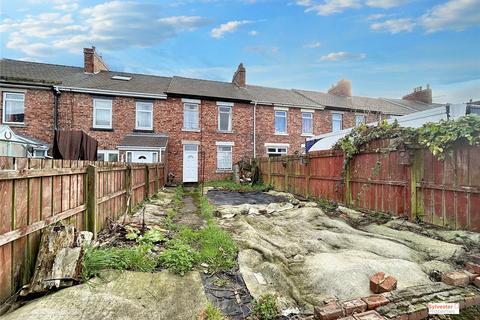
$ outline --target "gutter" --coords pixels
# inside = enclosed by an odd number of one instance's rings
[[[58,130],[58,112],[59,98],[61,94],[60,90],[55,86],[52,87],[52,88],[54,95],[53,115],[54,123],[54,131]]]
[[[111,90],[97,89],[93,89],[74,87],[56,86],[55,88],[60,91],[65,91],[82,93],[97,94],[116,96],[133,97],[143,98],[158,99],[167,99],[167,95],[165,94],[140,93],[135,92],[119,91]]]

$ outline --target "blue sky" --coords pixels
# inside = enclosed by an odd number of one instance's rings
[[[464,102],[471,98],[480,100],[480,0],[285,0],[188,0],[154,1],[17,0],[13,1],[1,1],[0,10],[1,14],[0,23],[1,57],[79,66],[83,65],[82,48],[95,45],[112,70],[167,75],[177,75],[216,80],[229,81],[239,62],[243,62],[247,69],[247,83],[286,88],[298,88],[325,91],[338,79],[352,79],[354,95],[400,97],[417,86],[430,84],[436,102]]]

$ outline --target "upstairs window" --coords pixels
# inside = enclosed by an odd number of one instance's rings
[[[95,98],[93,102],[94,106],[93,125],[94,128],[101,128],[112,129],[112,100],[108,99],[103,99]]]
[[[217,148],[217,170],[222,171],[228,171],[232,170],[232,146],[230,145],[218,145]]]
[[[302,134],[307,135],[312,135],[313,133],[313,112],[302,112]]]
[[[24,93],[4,92],[3,95],[3,123],[22,124],[24,123]]]
[[[275,111],[275,133],[280,134],[286,134],[287,132],[287,111]]]
[[[143,130],[153,130],[153,103],[149,102],[136,102],[136,129]]]
[[[355,118],[355,125],[358,126],[362,124],[365,124],[366,123],[365,119],[365,115],[356,115]]]
[[[220,131],[224,131],[229,132],[227,131],[232,131],[232,107],[230,106],[225,106],[219,105],[218,108],[218,130]]]
[[[334,132],[341,131],[343,128],[343,115],[340,113],[333,113],[332,116],[332,132]]]
[[[184,103],[184,129],[191,130],[198,130],[199,128],[199,106],[198,104],[188,103]]]

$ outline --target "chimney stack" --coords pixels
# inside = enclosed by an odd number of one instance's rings
[[[350,80],[346,80],[342,79],[343,80],[338,81],[336,85],[332,86],[328,91],[329,94],[332,94],[337,96],[346,97],[351,97],[352,95],[352,85]]]
[[[233,76],[232,83],[236,84],[238,87],[245,88],[246,86],[246,70],[242,63],[240,63],[236,71]]]
[[[83,49],[84,55],[84,72],[87,73],[95,73],[95,74],[101,71],[108,71],[108,67],[107,66],[100,55],[96,52],[96,48],[93,46],[90,48],[85,48]]]
[[[428,104],[432,104],[432,91],[428,83],[427,86],[424,90],[421,85],[420,86],[413,89],[413,92],[409,94],[402,97],[403,100],[407,100],[414,101],[422,102]]]

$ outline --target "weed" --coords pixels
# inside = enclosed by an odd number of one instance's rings
[[[198,259],[198,253],[188,244],[179,240],[173,239],[167,243],[167,247],[159,256],[162,266],[178,274],[183,275],[188,271],[192,270]]]
[[[173,223],[173,219],[176,214],[175,210],[170,208],[170,209],[167,210],[167,214],[164,221],[165,227],[166,228],[170,230],[174,230],[177,228],[175,224]]]
[[[334,211],[337,209],[338,205],[334,202],[324,199],[318,199],[317,202],[320,208],[325,209],[323,210],[330,211],[328,212]]]
[[[227,319],[223,316],[222,312],[219,309],[209,302],[206,308],[200,312],[200,314],[198,318],[200,320],[223,320]]]
[[[231,180],[220,180],[216,181],[212,181],[206,182],[205,186],[213,187],[219,189],[223,189],[233,191],[245,192],[260,191],[264,191],[270,189],[270,187],[262,184],[253,184],[255,185],[247,184],[240,184],[235,182]]]
[[[271,294],[264,294],[258,299],[254,301],[254,306],[252,315],[259,320],[271,320],[276,318],[279,314],[276,300],[276,296]]]
[[[150,253],[151,245],[142,245],[132,248],[110,248],[102,249],[90,247],[85,250],[82,266],[82,277],[85,281],[94,276],[98,275],[100,271],[106,269],[123,270],[127,270],[147,272],[153,271],[157,264],[157,258]]]
[[[199,200],[199,204],[201,213],[203,217],[207,222],[208,223],[212,221],[214,216],[215,208],[214,206],[209,203],[208,198],[202,195],[200,195]]]
[[[215,224],[210,224],[201,230],[199,242],[201,248],[199,254],[199,259],[200,261],[208,264],[210,269],[214,272],[231,269],[235,266],[237,253],[237,247],[230,235]]]
[[[152,244],[164,241],[165,240],[165,236],[163,232],[158,228],[153,227],[155,228],[149,229],[151,230],[146,231],[144,235],[137,238],[137,242],[147,244]]]
[[[184,193],[183,186],[180,185],[175,188],[175,192],[173,200],[173,203],[174,205],[177,209],[181,207],[183,203],[183,199]]]

